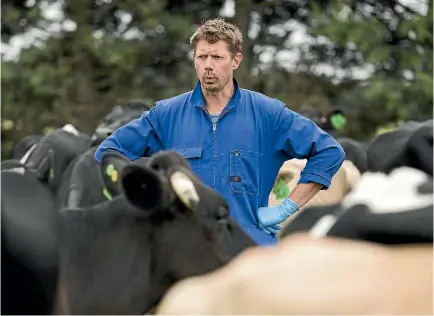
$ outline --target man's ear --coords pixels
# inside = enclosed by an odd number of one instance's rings
[[[113,197],[117,195],[121,192],[120,183],[120,174],[123,168],[127,165],[131,163],[131,161],[123,155],[117,152],[109,151],[104,153],[101,159],[100,164],[100,170],[105,191],[109,193],[110,197]]]
[[[239,66],[243,58],[243,56],[240,52],[234,54],[234,60],[233,69],[236,70]]]

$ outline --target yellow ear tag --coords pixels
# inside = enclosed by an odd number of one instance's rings
[[[118,174],[117,170],[114,170],[112,173],[111,178],[112,182],[116,182],[118,179]]]

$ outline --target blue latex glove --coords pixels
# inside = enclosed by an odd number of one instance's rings
[[[278,206],[270,207],[261,207],[258,209],[258,213],[259,227],[265,231],[269,233],[276,234],[279,229],[280,231],[280,227],[278,224],[286,220],[289,216],[293,214],[299,210],[299,206],[295,202],[288,198],[285,198]]]
[[[271,234],[276,235],[278,231],[279,230],[281,229],[280,225],[277,224],[265,227],[260,223],[259,222],[259,227],[265,232],[270,235]]]

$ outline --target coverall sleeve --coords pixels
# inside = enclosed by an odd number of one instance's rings
[[[322,190],[327,190],[333,177],[341,166],[346,156],[344,150],[336,140],[317,126],[314,122],[299,114],[285,107],[278,112],[275,124],[275,150],[286,155],[286,161],[293,158],[302,159],[307,159],[306,165],[302,172],[298,183],[304,183],[315,182],[323,185]]]
[[[162,149],[161,135],[161,131],[158,112],[158,106],[157,106],[148,111],[143,112],[140,118],[135,119],[118,129],[113,133],[99,145],[95,153],[94,157],[98,165],[104,153],[108,151],[116,151],[124,155],[131,160],[135,160],[145,156],[149,156]]]

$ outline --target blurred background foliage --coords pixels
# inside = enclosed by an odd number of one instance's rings
[[[432,55],[433,43],[432,1],[364,0],[278,0],[274,1],[244,0],[57,0],[3,0],[1,16],[2,55],[1,76],[2,134],[2,159],[8,157],[12,146],[25,135],[42,133],[71,122],[80,131],[91,133],[101,119],[114,105],[124,103],[132,99],[140,99],[150,104],[154,102],[192,89],[196,79],[192,64],[189,38],[198,24],[205,19],[223,16],[240,27],[244,35],[244,59],[235,76],[242,87],[255,90],[284,101],[293,111],[308,106],[324,111],[337,106],[346,112],[349,123],[343,134],[359,139],[366,139],[375,134],[378,129],[411,119],[420,120],[432,117],[433,105]],[[19,53],[11,57],[6,54],[6,48],[16,47],[18,40],[25,44]]]

